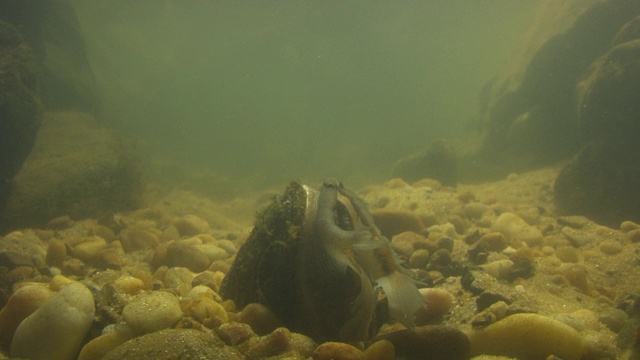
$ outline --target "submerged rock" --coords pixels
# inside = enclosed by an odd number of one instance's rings
[[[11,356],[36,360],[71,360],[75,358],[90,327],[94,317],[94,300],[92,294],[85,285],[75,282],[66,286],[56,294],[39,309],[22,321],[16,330],[11,346]]]

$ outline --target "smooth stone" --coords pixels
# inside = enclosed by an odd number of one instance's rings
[[[452,360],[465,360],[469,359],[470,349],[470,342],[466,335],[458,329],[447,326],[430,325],[428,326],[419,326],[412,329],[406,329],[378,336],[375,340],[380,340],[384,339],[390,341],[394,346],[397,357],[401,357],[408,360],[439,360],[443,359]]]
[[[418,326],[424,325],[435,320],[439,319],[451,310],[454,298],[453,294],[446,290],[438,288],[422,288],[418,290],[427,304],[426,308],[419,308],[416,312],[415,324]]]
[[[502,260],[497,260],[487,264],[481,265],[481,266],[486,272],[488,274],[497,279],[502,280],[507,278],[510,270],[513,266],[514,262],[508,259]]]
[[[428,250],[424,249],[418,249],[412,253],[409,259],[409,264],[412,268],[416,268],[420,269],[424,268],[427,264],[428,263],[430,254]]]
[[[8,348],[13,338],[16,329],[22,321],[46,303],[54,294],[45,284],[37,283],[22,285],[12,294],[7,302],[0,312],[0,343],[4,345]]]
[[[597,241],[597,237],[574,229],[570,227],[564,227],[561,232],[575,247],[580,247]]]
[[[90,261],[97,257],[100,251],[107,247],[107,243],[105,239],[96,236],[93,240],[83,242],[75,246],[74,251],[74,256],[84,261]]]
[[[379,209],[372,209],[371,214],[377,227],[381,230],[382,234],[388,238],[391,238],[396,235],[406,231],[411,231],[415,233],[419,233],[424,228],[424,224],[420,218],[416,213],[406,210],[385,208]]]
[[[583,216],[561,216],[556,219],[556,220],[560,225],[567,226],[571,227],[575,229],[579,229],[582,228],[587,225],[590,221],[589,219]]]
[[[263,305],[258,303],[251,303],[246,305],[238,315],[238,321],[250,325],[254,332],[259,335],[264,335],[270,333],[280,326],[281,326],[280,320],[276,316],[270,309]]]
[[[638,224],[632,221],[623,221],[620,226],[620,230],[625,233],[627,233],[634,230],[640,230],[640,224]]]
[[[311,357],[315,360],[365,360],[365,353],[351,345],[345,343],[335,342],[327,342],[318,346],[313,353]]]
[[[174,221],[174,225],[182,236],[194,236],[199,234],[206,233],[210,228],[209,223],[203,219],[195,215],[188,214],[179,218]]]
[[[93,297],[90,290],[83,284],[76,282],[68,285],[58,292],[40,308],[21,322],[16,330],[11,347],[11,356],[25,358],[32,360],[70,360],[75,359],[94,318],[95,309]]]
[[[185,307],[185,315],[189,316],[206,326],[210,328],[215,328],[225,323],[229,322],[228,314],[221,304],[215,301],[213,298],[202,296],[196,299],[192,299]]]
[[[144,289],[145,285],[143,280],[129,275],[122,275],[114,281],[114,284],[120,288],[126,293],[130,295],[135,295],[139,293]]]
[[[196,330],[188,329],[165,329],[132,339],[122,344],[106,354],[101,360],[160,360],[195,359],[239,360],[244,359],[236,350],[226,345],[218,338],[211,334]]]
[[[386,340],[380,340],[375,342],[368,347],[364,350],[365,358],[367,360],[395,360],[395,349],[393,345],[390,341]]]
[[[122,312],[122,317],[134,334],[140,335],[150,333],[171,327],[179,321],[183,315],[178,298],[170,293],[163,291],[155,291],[138,295],[128,304],[124,308]]]
[[[424,236],[421,235],[412,231],[407,231],[399,233],[391,238],[391,245],[394,251],[401,255],[408,257],[410,257],[414,250],[414,244],[425,240]]]
[[[67,254],[66,245],[64,241],[57,239],[52,239],[49,243],[46,256],[46,261],[47,265],[52,266],[61,267],[63,262],[66,258]]]
[[[133,338],[133,334],[127,326],[121,324],[116,330],[105,333],[93,339],[84,346],[81,350],[77,360],[100,360],[108,353],[120,345]]]
[[[599,247],[601,252],[606,254],[609,255],[615,255],[621,252],[623,248],[621,244],[617,241],[612,239],[609,239],[602,242]]]
[[[157,247],[160,242],[157,236],[153,233],[148,230],[136,227],[123,229],[120,233],[120,237],[122,245],[124,249],[127,253],[138,250],[152,249]]]
[[[242,343],[248,340],[252,337],[256,335],[248,324],[237,322],[224,323],[215,330],[218,335],[227,345],[234,346]]]
[[[556,250],[556,256],[562,261],[566,263],[578,263],[580,259],[579,253],[578,252],[576,248],[572,246],[559,246]]]
[[[479,202],[473,202],[464,205],[463,210],[464,214],[469,218],[474,219],[480,219],[488,210],[489,212],[489,207],[486,205]]]
[[[531,247],[542,244],[543,236],[539,229],[526,223],[524,220],[515,214],[509,212],[505,212],[496,219],[491,227],[492,231],[502,232],[509,241],[512,246],[516,245],[520,242],[524,242]]]
[[[512,357],[522,360],[532,360],[545,359],[552,354],[558,356],[564,360],[580,360],[584,352],[584,343],[579,333],[571,327],[559,321],[536,314],[522,313],[509,316],[484,328],[467,332],[471,345],[471,356],[486,355],[495,355]]]
[[[229,256],[226,250],[216,245],[208,244],[204,244],[200,245],[195,245],[195,248],[199,250],[205,254],[208,258],[210,262],[225,259]]]
[[[166,257],[165,262],[168,267],[184,267],[194,272],[201,272],[207,269],[211,262],[208,255],[203,252],[195,245],[189,244],[182,241],[176,241],[168,246],[166,250]]]
[[[481,237],[477,242],[482,245],[486,250],[494,252],[499,252],[503,250],[508,247],[509,243],[505,235],[500,232],[491,232],[481,236]]]
[[[640,242],[640,229],[636,229],[630,231],[625,234],[628,239],[632,242],[635,243]]]

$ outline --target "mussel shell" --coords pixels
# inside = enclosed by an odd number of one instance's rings
[[[364,340],[378,329],[378,323],[371,319],[371,328],[357,332],[367,334],[356,339],[340,339],[340,331],[354,315],[352,304],[362,289],[362,277],[350,269],[328,266],[320,258],[323,251],[316,230],[318,191],[293,180],[282,195],[277,197],[274,201],[258,218],[255,226],[247,241],[238,252],[234,263],[224,279],[219,293],[226,299],[233,299],[239,309],[253,302],[262,303],[271,309],[278,318],[291,330],[305,334],[318,341],[335,340]],[[348,226],[351,219],[341,219],[338,213],[338,222]],[[369,319],[375,315],[367,313],[365,322],[369,325]]]

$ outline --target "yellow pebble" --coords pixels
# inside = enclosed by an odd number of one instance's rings
[[[141,279],[128,275],[124,275],[115,280],[114,284],[121,288],[124,292],[128,294],[133,295],[137,294],[144,289],[144,283]]]
[[[51,280],[49,285],[50,289],[54,291],[58,291],[65,287],[67,285],[74,282],[74,281],[62,275],[55,275]]]

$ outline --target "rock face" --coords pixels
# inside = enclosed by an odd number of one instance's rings
[[[137,204],[141,188],[140,173],[136,156],[129,142],[116,132],[100,127],[90,114],[77,112],[46,112],[33,152],[15,177],[13,188],[4,209],[0,211],[0,230],[4,231],[27,226],[42,226],[55,217],[67,215],[75,219],[97,216],[103,212],[129,209]]]
[[[2,206],[10,190],[10,181],[17,173],[33,147],[38,129],[41,122],[41,111],[37,80],[38,66],[31,50],[22,37],[14,27],[0,20],[0,207]]]
[[[633,0],[549,0],[541,3],[538,17],[524,42],[522,53],[513,57],[511,64],[489,84],[481,95],[480,127],[480,144],[476,151],[459,159],[461,180],[478,180],[550,165],[579,154],[561,173],[555,187],[556,204],[562,213],[584,215],[602,223],[615,226],[624,219],[640,219],[640,191],[632,180],[640,177],[640,146],[636,145],[640,130],[640,84],[640,2]]]
[[[461,160],[461,177],[471,179],[485,178],[549,165],[573,155],[591,139],[583,137],[583,122],[579,121],[578,100],[575,95],[576,87],[593,62],[609,51],[620,29],[640,13],[640,3],[633,0],[576,0],[550,1],[541,2],[539,15],[534,24],[520,54],[515,56],[502,74],[498,74],[481,95],[480,135],[481,143],[478,152]]]
[[[559,208],[565,212],[585,215],[604,223],[617,226],[621,221],[629,219],[636,220],[640,219],[640,189],[637,184],[637,180],[640,176],[640,144],[637,140],[640,136],[640,20],[640,16],[628,22],[616,36],[612,48],[592,65],[591,70],[578,86],[579,106],[578,118],[581,129],[589,143],[574,161],[565,167],[560,174],[555,185],[556,201]]]
[[[399,160],[396,164],[393,173],[393,177],[399,177],[409,182],[413,182],[425,178],[430,178],[440,181],[442,185],[455,187],[457,183],[457,171],[456,154],[452,147],[447,144],[443,141],[436,141],[423,151]]]

